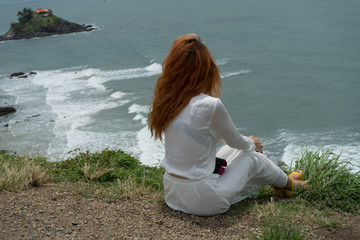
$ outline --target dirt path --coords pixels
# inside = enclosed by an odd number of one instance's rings
[[[145,196],[141,198],[128,200],[116,203],[112,203],[97,199],[87,199],[76,196],[58,184],[49,184],[43,187],[33,188],[18,193],[0,192],[0,239],[248,239],[249,233],[258,231],[255,227],[257,216],[255,212],[247,212],[240,214],[234,214],[234,209],[225,214],[209,217],[200,217],[184,214],[170,209],[164,205],[156,203],[155,196]],[[360,239],[360,218],[358,217],[349,221],[349,226],[334,232],[320,229],[314,229],[314,238],[321,239]]]

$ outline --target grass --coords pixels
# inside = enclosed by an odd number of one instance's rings
[[[260,226],[260,234],[257,236],[253,236],[253,239],[270,240],[300,240],[311,239],[305,235],[304,230],[300,227],[295,227],[293,224],[280,221],[270,221]]]
[[[263,201],[259,205],[255,202],[250,209],[258,213],[258,223],[259,234],[252,234],[252,239],[312,239],[308,225],[315,225],[319,228],[331,231],[342,227],[344,220],[337,215],[330,214],[330,211],[336,211],[343,214],[347,213],[358,214],[360,207],[360,172],[353,173],[351,170],[353,166],[348,162],[343,162],[339,161],[340,155],[335,154],[329,150],[324,150],[320,149],[314,152],[306,151],[289,166],[283,165],[284,171],[288,174],[298,169],[303,170],[304,175],[304,179],[309,181],[306,187],[301,187],[294,190],[296,197],[289,199],[278,199],[274,202],[273,193],[273,189],[266,187],[260,190],[258,201]],[[271,197],[271,203],[263,200],[268,199]]]
[[[253,234],[253,239],[311,239],[311,234],[312,230],[308,230],[313,226],[331,231],[342,227],[344,220],[338,218],[338,215],[334,215],[330,210],[324,210],[318,209],[314,206],[309,206],[304,200],[300,201],[299,199],[277,199],[272,197],[270,202],[261,199],[259,204],[256,200],[251,207],[251,211],[257,212],[258,222],[257,222],[260,232],[259,234]]]
[[[87,152],[81,152],[77,149],[71,152],[72,156],[63,161],[51,162],[42,157],[16,156],[0,152],[0,190],[18,191],[32,186],[41,185],[49,179],[54,181],[72,184],[81,182],[82,188],[95,188],[101,193],[114,199],[132,195],[131,191],[140,193],[151,192],[163,192],[162,178],[164,170],[158,167],[143,166],[138,159],[120,150],[113,150],[105,149],[100,152],[93,153]],[[306,151],[289,166],[283,165],[284,171],[288,174],[296,169],[302,169],[304,173],[304,179],[310,180],[306,187],[293,190],[297,200],[321,209],[332,209],[339,212],[357,213],[360,208],[360,172],[354,173],[350,171],[351,163],[338,161],[340,156],[333,153],[329,150],[319,150],[314,152]],[[273,189],[266,187],[259,191],[259,198],[266,198],[274,196]]]
[[[299,198],[306,200],[310,205],[315,205],[319,208],[324,209],[329,208],[341,212],[352,212],[356,213],[359,209],[360,205],[360,172],[352,173],[351,170],[352,166],[350,162],[343,162],[339,161],[340,155],[335,154],[329,150],[319,150],[315,152],[306,151],[294,162],[293,166],[286,168],[287,174],[297,169],[303,170],[304,178],[305,180],[309,180],[307,187],[299,189],[295,191]]]
[[[41,165],[46,162],[44,158],[31,158],[28,156],[21,157],[17,156],[8,155],[1,153],[0,156],[0,190],[16,191],[20,191],[32,186],[38,186],[43,184],[48,181],[48,177],[46,171]]]
[[[106,149],[96,153],[72,151],[73,156],[63,161],[55,162],[49,162],[44,158],[31,158],[27,156],[23,157],[0,153],[0,190],[16,191],[25,189],[30,186],[40,185],[45,183],[44,179],[63,183],[83,196],[90,197],[98,197],[113,200],[120,200],[126,198],[130,198],[136,195],[152,192],[163,193],[162,178],[164,170],[157,167],[151,167],[142,165],[139,160],[120,150],[111,150]]]
[[[304,179],[310,179],[306,187],[300,187],[294,190],[294,198],[275,198],[272,187],[265,187],[259,190],[259,196],[255,199],[248,199],[234,205],[229,212],[230,215],[242,215],[246,212],[256,213],[257,219],[255,223],[258,232],[252,235],[253,239],[310,239],[309,230],[309,225],[315,225],[319,228],[331,231],[342,227],[344,221],[336,215],[330,214],[331,210],[341,214],[350,213],[358,213],[360,208],[360,178],[359,173],[350,172],[350,163],[339,161],[339,156],[328,150],[319,150],[315,152],[306,151],[289,166],[283,166],[284,171],[288,174],[296,169],[302,169],[304,173]],[[61,183],[69,189],[81,196],[104,199],[112,201],[118,201],[152,193],[158,194],[158,204],[164,204],[164,197],[162,181],[164,170],[158,167],[151,167],[142,165],[139,160],[120,150],[113,150],[105,149],[100,152],[93,153],[76,150],[71,152],[72,156],[63,161],[51,162],[42,157],[16,156],[0,152],[0,190],[16,191],[43,184],[50,180]]]

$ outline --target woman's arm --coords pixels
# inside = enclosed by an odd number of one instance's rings
[[[211,119],[210,126],[210,132],[217,141],[221,143],[240,150],[251,151],[260,148],[255,148],[255,141],[251,138],[241,135],[240,135],[233,122],[225,107],[222,103],[220,99],[217,99],[215,108]],[[259,143],[260,144],[259,140],[255,140]]]

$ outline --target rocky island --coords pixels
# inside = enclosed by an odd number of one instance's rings
[[[14,22],[9,25],[11,25],[9,31],[4,35],[0,35],[0,41],[13,40],[28,39],[38,37],[44,37],[53,35],[73,33],[76,32],[92,31],[95,28],[91,25],[82,25],[67,21],[54,15],[51,9],[43,9],[39,8],[33,12],[30,8],[24,8],[23,11],[19,11],[17,15],[19,22]]]

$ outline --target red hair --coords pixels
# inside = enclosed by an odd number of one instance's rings
[[[157,139],[163,140],[161,135],[174,118],[181,112],[194,96],[204,93],[216,97],[220,97],[221,83],[219,72],[214,60],[206,46],[201,41],[200,37],[196,34],[187,34],[176,39],[170,49],[170,53],[162,63],[163,72],[159,77],[155,87],[153,101],[148,118],[148,124],[152,135]]]

